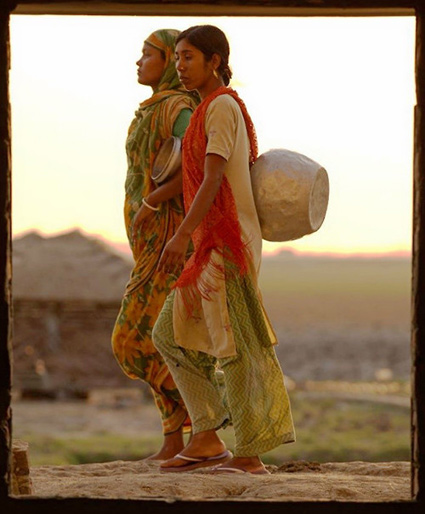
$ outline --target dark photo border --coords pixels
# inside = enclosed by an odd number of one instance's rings
[[[425,512],[425,0],[217,0],[213,2],[202,0],[0,0],[0,512],[6,514],[42,513],[81,514],[142,514],[146,513],[193,514],[217,514],[244,514],[251,512],[262,514],[381,514]],[[417,102],[415,108],[414,147],[414,199],[413,203],[411,353],[412,358],[411,443],[411,473],[412,495],[410,502],[278,502],[274,501],[258,502],[232,500],[194,501],[137,500],[81,498],[39,498],[31,496],[10,497],[12,430],[11,392],[12,388],[12,300],[11,279],[12,275],[11,214],[11,187],[12,179],[9,83],[10,53],[9,18],[12,14],[112,15],[159,15],[305,16],[416,16],[416,62],[415,66]]]

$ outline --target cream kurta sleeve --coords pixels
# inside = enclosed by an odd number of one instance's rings
[[[236,141],[239,105],[228,95],[221,95],[212,102],[207,110],[205,125],[207,140],[206,154],[215,154],[219,155],[228,161],[234,150]]]

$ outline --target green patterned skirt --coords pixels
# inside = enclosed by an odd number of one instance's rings
[[[234,427],[236,443],[234,451],[235,456],[255,456],[268,451],[284,443],[294,442],[295,436],[289,399],[284,382],[284,378],[272,344],[265,320],[261,302],[249,276],[242,277],[233,275],[232,279],[226,280],[227,305],[236,344],[237,355],[230,357],[218,359],[203,352],[185,349],[175,344],[173,330],[173,312],[174,292],[167,299],[153,330],[153,342],[163,356],[183,398],[191,418],[194,433],[222,427],[231,419]],[[221,369],[224,375],[225,390],[221,387],[216,372],[217,368]]]

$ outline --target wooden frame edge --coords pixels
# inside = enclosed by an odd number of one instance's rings
[[[425,5],[416,12],[416,87],[417,103],[415,109],[414,179],[413,206],[413,248],[412,271],[412,401],[411,417],[412,437],[412,496],[419,501],[425,502],[425,362]]]
[[[7,494],[10,479],[11,453],[11,383],[12,370],[11,359],[12,303],[11,294],[11,134],[10,119],[9,82],[8,78],[10,61],[9,43],[9,10],[3,7],[0,11],[0,282],[1,286],[0,295],[0,498]]]
[[[8,45],[9,11],[13,9],[13,0],[0,7],[0,248],[0,281],[2,289],[0,295],[0,503],[3,499],[8,506],[10,514],[30,512],[53,513],[62,508],[67,512],[77,509],[82,514],[86,512],[127,513],[139,512],[142,505],[151,513],[169,511],[173,514],[198,512],[201,507],[210,513],[217,508],[215,501],[190,502],[184,501],[173,502],[149,500],[112,500],[73,498],[57,499],[14,498],[9,496],[11,437],[11,326],[12,314],[11,291],[11,222],[10,218],[11,188],[11,168],[10,155],[11,141],[8,78],[10,58]],[[412,451],[412,502],[391,502],[385,503],[361,502],[249,502],[249,507],[254,507],[258,513],[272,514],[285,509],[285,514],[318,512],[321,508],[329,514],[362,513],[421,513],[425,505],[425,387],[425,279],[425,6],[418,1],[419,8],[415,11],[417,23],[416,62],[417,103],[415,111],[414,209],[412,284]],[[225,514],[247,508],[244,501],[220,501],[220,510]]]
[[[124,16],[134,15],[147,16],[255,16],[284,16],[288,17],[307,16],[341,16],[341,9],[333,7],[318,7],[313,4],[309,7],[279,6],[267,6],[267,14],[263,6],[249,4],[239,6],[237,15],[233,5],[208,3],[210,4],[195,3],[179,4],[173,3],[159,4],[112,4],[108,2],[100,2],[88,4],[81,9],[81,2],[60,3],[47,5],[40,2],[28,4],[19,3],[12,14],[20,15],[37,15],[41,14],[58,15],[70,15],[78,13],[85,15],[101,15]],[[365,8],[345,7],[343,16],[412,16],[416,13],[413,7],[399,7],[387,8],[377,7]]]

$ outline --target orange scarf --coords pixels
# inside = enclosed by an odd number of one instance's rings
[[[213,281],[208,280],[205,275],[220,277],[225,276],[223,267],[210,262],[211,251],[215,250],[221,254],[225,260],[234,265],[238,274],[243,275],[247,273],[249,264],[246,245],[242,240],[241,231],[235,202],[231,188],[226,176],[224,176],[213,204],[209,211],[192,235],[194,252],[187,262],[181,275],[176,283],[175,287],[184,289],[183,294],[184,302],[189,314],[193,312],[196,301],[200,296],[206,299],[210,299],[210,293],[214,290]],[[203,181],[207,142],[205,130],[205,122],[206,112],[211,102],[220,95],[227,94],[233,97],[240,106],[245,122],[250,143],[249,162],[251,166],[255,162],[258,153],[257,140],[254,127],[245,105],[238,95],[233,89],[223,86],[217,89],[200,103],[192,116],[183,141],[183,192],[185,209],[187,213]],[[208,272],[200,279],[201,274],[209,263]]]

